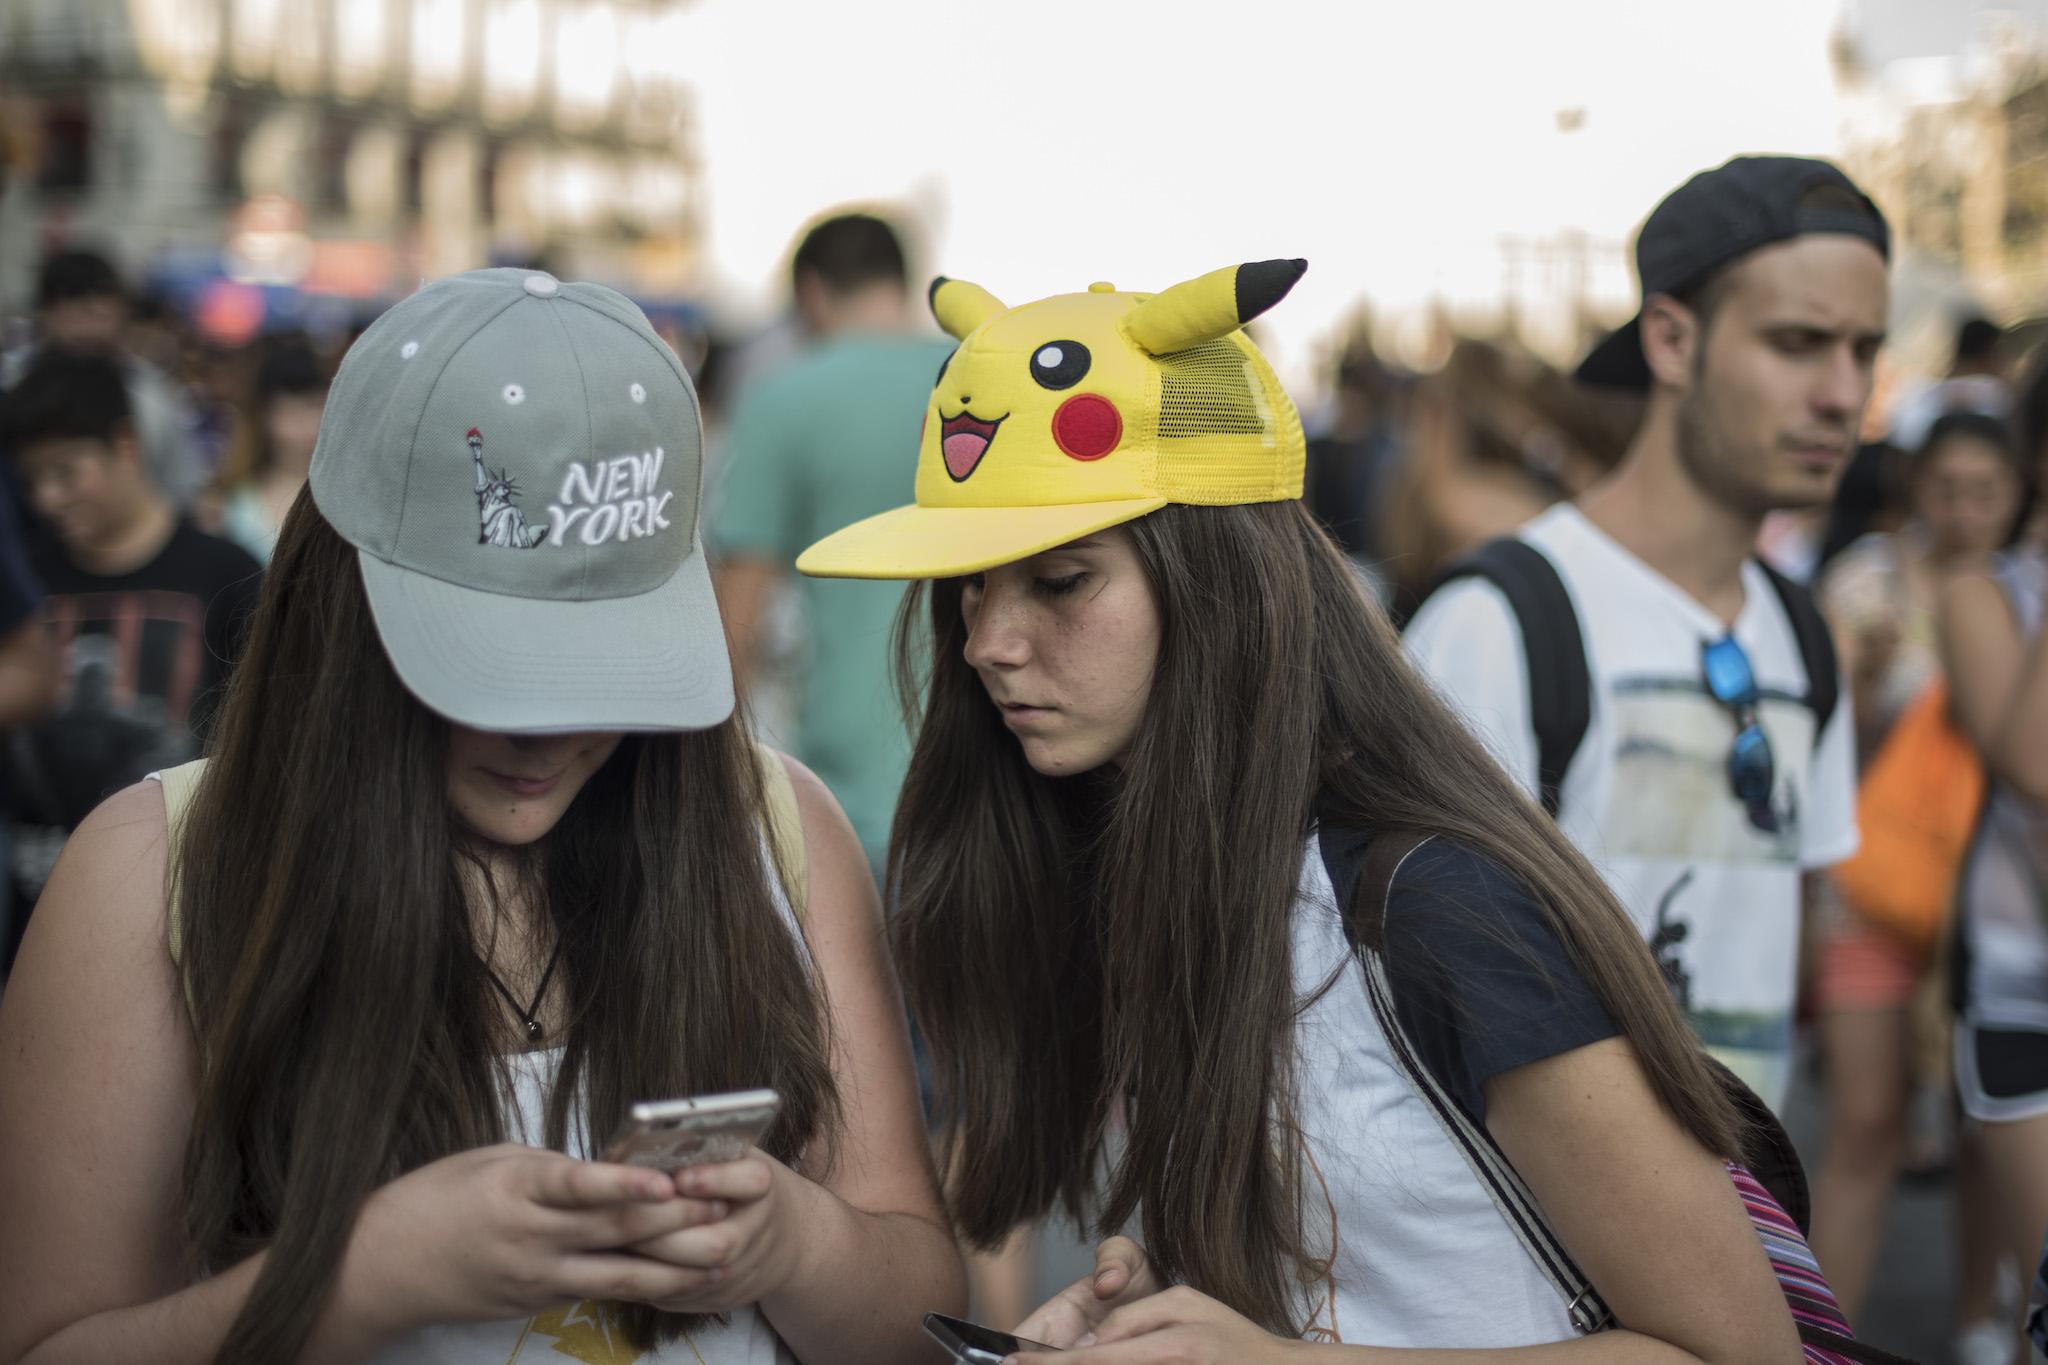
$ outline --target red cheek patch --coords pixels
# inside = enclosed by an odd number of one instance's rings
[[[1107,399],[1095,394],[1083,394],[1068,399],[1057,410],[1052,420],[1052,433],[1060,449],[1070,457],[1084,461],[1099,459],[1114,449],[1121,438],[1122,422],[1118,409]]]

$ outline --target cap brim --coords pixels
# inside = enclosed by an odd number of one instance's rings
[[[710,728],[728,718],[735,708],[731,667],[701,543],[663,586],[628,598],[559,601],[485,593],[389,564],[359,549],[364,586],[386,651],[402,683],[428,708],[456,723],[483,730],[540,733],[601,730],[662,731]]]
[[[1599,342],[1575,371],[1575,378],[1579,383],[1596,387],[1642,390],[1649,387],[1651,377],[1641,345],[1639,314]]]
[[[1010,563],[1109,527],[1128,522],[1165,506],[1168,499],[1154,497],[1103,502],[999,508],[906,506],[860,521],[814,544],[797,559],[796,569],[809,576],[872,579],[928,579],[963,575]]]

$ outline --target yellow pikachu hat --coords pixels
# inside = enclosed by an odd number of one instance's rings
[[[1108,283],[1009,309],[979,286],[940,277],[931,285],[930,302],[939,323],[961,343],[942,368],[923,425],[914,503],[846,527],[810,547],[796,562],[801,573],[823,577],[918,579],[969,574],[1026,557],[1172,504],[1230,505],[1298,498],[1302,494],[1305,446],[1298,412],[1241,326],[1282,299],[1306,270],[1305,260],[1277,260],[1227,267],[1153,295],[1118,292]]]

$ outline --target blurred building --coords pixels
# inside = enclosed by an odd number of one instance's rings
[[[485,263],[544,261],[551,270],[614,282],[644,297],[674,296],[688,289],[696,263],[699,175],[692,153],[690,100],[673,61],[685,38],[681,0],[0,0],[0,310],[26,302],[35,260],[46,241],[81,240],[110,244],[131,270],[217,271],[237,282],[343,298],[384,297],[429,277]]]
[[[1908,345],[1947,346],[1955,313],[1970,299],[2008,320],[2048,313],[2048,35],[2009,16],[1991,16],[1960,53],[1874,62],[1863,55],[1855,33],[1838,35],[1835,64],[1845,114],[1845,161],[1887,212],[1894,228],[1905,323],[1925,325],[1900,339]],[[1930,366],[1946,360],[1929,355]]]

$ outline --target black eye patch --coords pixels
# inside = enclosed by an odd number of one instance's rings
[[[1031,376],[1039,385],[1049,390],[1062,390],[1077,384],[1089,371],[1092,361],[1088,349],[1078,341],[1060,340],[1041,345],[1033,354],[1029,363]]]
[[[934,381],[935,387],[942,381],[946,370],[954,357],[958,354],[959,347],[956,345],[943,361],[940,366]]]

